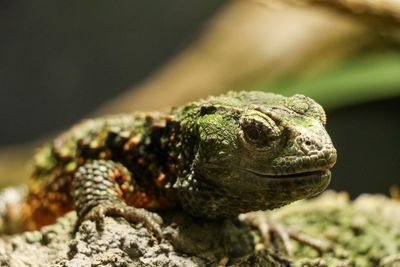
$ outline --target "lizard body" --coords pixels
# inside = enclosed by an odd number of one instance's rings
[[[120,215],[135,221],[146,221],[150,228],[159,219],[139,209],[154,210],[180,208],[192,215],[211,219],[236,216],[240,213],[256,210],[272,209],[317,194],[326,188],[330,180],[330,169],[336,161],[336,151],[325,129],[325,114],[321,106],[311,99],[301,95],[296,95],[289,98],[270,93],[256,92],[230,92],[224,95],[208,98],[172,109],[170,113],[137,113],[85,120],[42,148],[35,156],[35,170],[28,195],[23,206],[23,221],[27,229],[34,229],[53,222],[57,218],[75,207],[79,219],[92,218],[104,213]]]

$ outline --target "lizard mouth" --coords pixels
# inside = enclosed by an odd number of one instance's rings
[[[324,176],[329,174],[329,170],[327,169],[325,170],[321,170],[304,172],[294,173],[281,175],[277,174],[273,175],[269,174],[265,174],[261,173],[251,170],[245,170],[248,171],[250,173],[259,177],[270,179],[291,179],[313,177]]]
[[[259,198],[275,207],[283,205],[282,203],[288,203],[296,200],[303,199],[313,196],[321,192],[329,185],[331,178],[330,170],[326,168],[280,175],[272,174],[260,173],[254,170],[244,169],[238,172],[238,179],[233,182],[235,182],[232,190],[238,190],[238,193],[243,194],[249,194],[249,198],[258,196]]]
[[[267,173],[247,168],[239,168],[235,171],[234,171],[232,176],[228,176],[229,179],[221,179],[217,181],[222,183],[216,183],[215,187],[223,187],[232,193],[248,197],[249,199],[260,198],[260,201],[271,204],[268,208],[272,208],[276,202],[281,204],[276,204],[275,207],[281,206],[285,203],[289,203],[293,201],[313,196],[321,192],[329,185],[331,178],[330,166],[324,166],[324,167],[290,173],[277,174]],[[206,177],[210,174],[209,173],[205,173],[201,176]],[[216,170],[220,168],[220,166],[215,166]]]

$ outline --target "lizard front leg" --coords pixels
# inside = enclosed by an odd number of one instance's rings
[[[160,238],[162,237],[161,228],[162,221],[161,217],[156,214],[141,208],[137,208],[127,205],[124,201],[123,196],[124,191],[130,190],[133,191],[130,172],[122,165],[109,160],[95,160],[78,168],[75,174],[74,181],[74,191],[73,196],[75,208],[78,216],[78,227],[83,220],[90,220],[98,222],[102,221],[106,215],[113,216],[120,216],[132,222],[142,222],[146,227]]]

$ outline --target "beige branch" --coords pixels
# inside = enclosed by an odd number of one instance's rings
[[[350,52],[357,51],[370,41],[370,33],[368,28],[345,14],[335,12],[325,7],[315,6],[301,6],[293,5],[280,1],[248,1],[238,0],[229,3],[214,19],[209,22],[206,29],[196,42],[148,79],[125,94],[113,100],[102,109],[100,113],[126,112],[136,109],[159,109],[209,95],[236,88],[237,86],[260,76],[271,79],[278,76],[310,67],[328,64],[333,60],[339,59]]]
[[[396,24],[400,24],[400,1],[396,0],[289,0],[290,2],[300,4],[320,4],[339,8],[350,11],[351,13],[356,14],[370,16],[374,16],[381,19],[385,20],[388,22],[392,19],[391,23]]]

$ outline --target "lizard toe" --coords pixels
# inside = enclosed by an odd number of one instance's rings
[[[156,235],[159,239],[163,238],[161,226],[163,222],[162,218],[157,214],[141,208],[137,208],[127,205],[122,202],[120,203],[109,203],[95,206],[86,214],[80,222],[85,220],[89,220],[94,221],[97,223],[103,223],[105,216],[119,216],[125,218],[127,221],[137,223],[143,223],[148,230]]]

